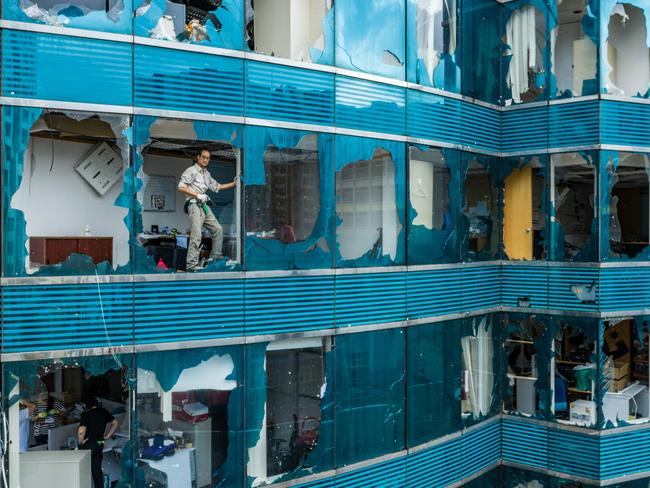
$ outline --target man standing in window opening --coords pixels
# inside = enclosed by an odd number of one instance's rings
[[[103,488],[104,484],[102,467],[104,442],[112,437],[118,426],[117,420],[105,409],[99,406],[96,397],[90,397],[85,401],[87,409],[81,416],[78,431],[78,444],[80,449],[91,450],[91,470],[94,488]],[[108,431],[105,435],[107,425],[111,424]]]
[[[204,226],[211,233],[212,241],[212,248],[207,263],[217,260],[222,259],[223,231],[222,227],[207,204],[208,198],[206,194],[208,190],[216,192],[233,188],[237,185],[238,177],[236,177],[232,183],[220,184],[212,177],[207,169],[212,154],[208,148],[201,148],[196,158],[196,163],[184,171],[180,179],[178,190],[188,197],[185,204],[185,210],[189,217],[190,225],[190,236],[187,257],[187,271],[197,271],[203,268],[199,264],[199,258],[202,230]]]

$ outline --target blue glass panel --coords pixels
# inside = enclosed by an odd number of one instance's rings
[[[340,467],[403,449],[405,445],[405,415],[404,411],[405,389],[405,335],[403,329],[392,329],[365,333],[344,335],[337,337],[334,351],[336,364],[335,391],[337,404],[336,411],[336,465]]]
[[[335,10],[336,47],[335,52],[336,66],[343,68],[405,80],[405,38],[406,6],[404,0],[385,0],[381,2],[360,2],[356,0],[337,0]]]

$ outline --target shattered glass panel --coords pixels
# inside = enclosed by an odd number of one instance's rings
[[[333,468],[333,382],[332,339],[302,338],[247,346],[247,387],[246,436],[248,487],[276,483]]]
[[[413,447],[454,432],[461,430],[460,400],[457,389],[460,382],[461,365],[460,324],[457,320],[407,328],[407,368],[408,446]]]
[[[506,314],[504,318],[504,346],[503,373],[504,377],[503,404],[504,412],[532,417],[542,417],[549,403],[550,395],[550,337],[547,333],[546,321],[544,316],[516,314]]]
[[[602,219],[601,224],[601,247],[603,254],[603,260],[648,260],[650,255],[650,202],[648,197],[650,184],[650,159],[646,153],[634,153],[608,151],[600,153],[605,167],[601,174],[602,189],[600,206]]]
[[[501,23],[502,5],[492,0],[470,0],[462,3],[461,51],[462,93],[469,97],[492,103],[499,103],[501,95],[500,87],[502,52],[502,30]]]
[[[552,234],[551,259],[558,261],[597,261],[597,218],[596,167],[597,161],[595,153],[575,153],[555,154],[551,156],[552,173],[551,178],[552,191],[551,198],[551,228]]]
[[[344,136],[336,136],[336,167],[337,267],[356,267],[383,266],[404,264],[405,255],[404,228],[405,176],[404,147],[401,143]]]
[[[403,449],[405,445],[405,335],[404,329],[389,329],[364,333],[347,334],[336,337],[335,355],[336,367],[335,389],[336,393],[336,467],[342,467]]]
[[[650,8],[646,2],[641,0],[630,0],[624,3],[613,0],[603,0],[601,8],[601,29],[603,33],[603,44],[600,51],[601,63],[601,76],[602,92],[615,95],[636,96],[647,98],[650,94]]]
[[[599,331],[599,319],[572,317],[551,317],[549,325],[553,337],[552,348],[554,361],[551,365],[553,394],[551,406],[552,415],[560,423],[576,425],[586,427],[595,427],[597,420],[597,408],[601,385],[600,377],[601,363],[603,359],[603,354],[597,355]]]
[[[461,257],[462,261],[481,261],[498,259],[500,227],[499,218],[499,158],[481,156],[469,153],[462,153],[461,198],[462,212]]]
[[[459,196],[460,159],[457,151],[449,149],[427,148],[423,149],[413,146],[409,150],[409,226],[407,242],[408,265],[459,262],[458,234],[459,214],[458,210]]]
[[[563,98],[596,94],[599,90],[597,73],[598,53],[597,43],[590,35],[593,16],[589,7],[589,0],[559,0],[557,7],[551,6],[549,25],[550,32],[551,65],[551,87],[550,94],[552,98]],[[557,21],[554,20],[554,14],[557,14]]]
[[[26,469],[20,458],[21,453],[28,451],[66,451],[91,448],[90,440],[86,437],[80,445],[78,433],[80,419],[90,407],[91,399],[96,399],[99,404],[97,408],[104,410],[117,422],[112,436],[105,440],[103,470],[114,481],[131,482],[129,468],[132,464],[129,454],[135,436],[129,404],[135,389],[133,355],[111,355],[86,357],[13,362],[3,363],[3,418],[7,423],[2,426],[13,441],[8,443],[3,455],[8,462],[10,486],[14,486],[13,480],[21,480],[21,469]],[[107,424],[105,433],[109,432]]]
[[[241,260],[239,244],[240,209],[238,183],[242,144],[241,127],[233,124],[136,116],[134,143],[136,148],[134,169],[137,182],[135,236],[136,269],[140,272],[164,273],[182,271],[195,266],[197,270],[214,271],[230,271],[239,269]],[[205,176],[199,180],[199,156],[209,156]],[[189,188],[193,193],[204,193],[208,199],[203,203],[182,191],[180,187]]]
[[[460,381],[461,389],[461,408],[463,424],[465,428],[498,414],[500,410],[500,365],[501,331],[500,319],[498,315],[483,315],[462,320],[461,352],[462,368]]]
[[[405,79],[406,44],[405,38],[406,3],[402,0],[388,0],[368,2],[360,2],[356,0],[336,0],[335,21],[336,37],[335,58],[337,67],[403,80]]]
[[[131,18],[133,6],[132,0],[78,0],[69,2],[57,0],[10,0],[2,3],[2,19],[42,24],[60,27],[67,27],[125,34],[132,33]]]
[[[243,50],[244,26],[244,0],[135,0],[134,23],[134,31],[135,35],[161,40],[200,44],[208,46],[237,50]]]
[[[298,61],[332,65],[334,61],[334,21],[333,0],[306,0],[302,1],[282,0],[247,0],[246,11],[247,48],[260,54]]]
[[[4,276],[44,276],[109,274],[130,272],[130,254],[129,241],[131,221],[131,194],[133,185],[129,169],[130,149],[128,134],[130,121],[128,116],[4,107],[4,120],[10,132],[3,139],[4,183],[3,192],[4,250]]]
[[[407,0],[407,77],[408,81],[449,91],[460,92],[460,49],[458,45],[459,23],[459,6],[457,0]]]
[[[545,259],[546,255],[547,227],[547,200],[546,193],[547,160],[545,156],[524,156],[517,158],[506,158],[503,162],[503,237],[504,257],[511,260],[536,260]]]
[[[505,34],[504,40],[505,44],[504,49],[505,92],[503,97],[506,104],[528,102],[548,99],[548,61],[549,51],[547,41],[547,3],[542,0],[520,0],[504,4],[503,19]]]
[[[136,479],[143,480],[143,486],[156,486],[165,472],[168,479],[182,480],[188,475],[189,465],[196,465],[197,486],[234,485],[242,483],[244,446],[243,413],[244,391],[243,348],[239,346],[150,352],[137,354],[137,389],[136,410],[138,451]]]
[[[650,421],[650,398],[648,394],[649,354],[648,317],[643,317],[612,319],[604,322],[603,326],[602,355],[604,360],[602,364],[602,379],[604,383],[602,397],[602,420],[605,428],[621,427],[626,425],[644,423]]]
[[[305,269],[328,268],[332,267],[333,221],[333,135],[250,126],[246,130],[245,199],[245,249],[246,267],[250,270],[279,269]]]

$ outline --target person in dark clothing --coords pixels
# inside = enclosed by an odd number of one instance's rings
[[[118,426],[117,420],[105,409],[99,406],[95,397],[90,397],[86,402],[87,411],[82,414],[78,431],[78,444],[80,449],[86,449],[91,451],[91,470],[94,488],[103,488],[103,476],[102,465],[104,441],[111,438]],[[107,425],[111,426],[106,433]]]

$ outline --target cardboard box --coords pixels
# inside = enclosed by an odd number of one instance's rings
[[[630,373],[630,367],[629,363],[625,362],[614,362],[612,367],[610,369],[610,373],[609,375],[612,380],[620,380],[628,377]]]
[[[621,378],[623,379],[614,380],[610,380],[609,386],[608,390],[611,392],[618,392],[624,389],[628,386],[629,380],[628,382],[628,378]]]

